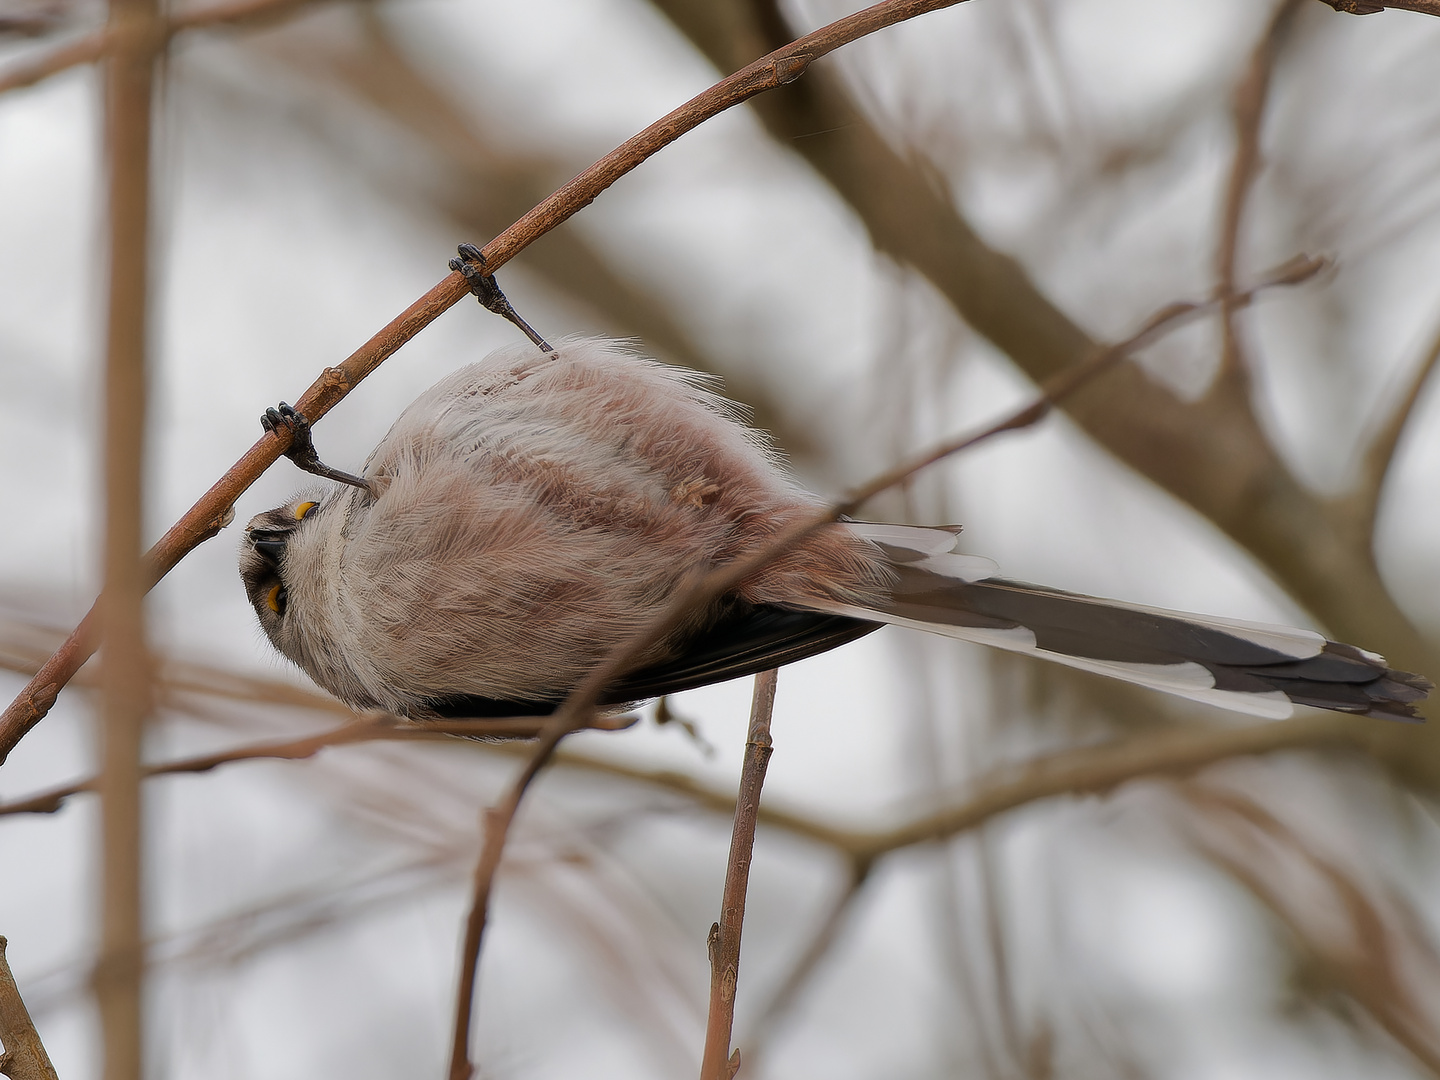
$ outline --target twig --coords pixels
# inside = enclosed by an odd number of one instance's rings
[[[143,778],[206,772],[233,762],[256,760],[301,760],[311,758],[325,748],[372,741],[430,741],[455,737],[527,739],[538,736],[546,719],[529,717],[412,722],[381,713],[356,716],[351,722],[318,734],[290,740],[238,747],[145,767],[141,770]],[[100,778],[91,777],[6,803],[0,803],[0,815],[55,813],[73,795],[99,790]],[[623,730],[637,722],[634,713],[620,716],[597,716],[591,726],[599,730]]]
[[[528,786],[564,737],[585,724],[601,693],[647,649],[671,630],[688,612],[727,592],[816,530],[929,465],[1002,432],[1016,430],[1038,422],[1055,405],[1132,351],[1149,344],[1163,333],[1213,310],[1223,299],[1217,298],[1205,302],[1172,305],[1153,316],[1138,333],[1116,346],[1098,350],[1088,360],[1051,378],[1036,401],[976,434],[963,436],[862,486],[842,502],[804,518],[780,532],[758,550],[715,569],[676,591],[665,608],[592,670],[557,709],[539,738],[539,745],[501,802],[484,813],[482,850],[474,876],[472,904],[466,924],[451,1053],[450,1080],[469,1080],[473,1070],[468,1057],[468,1033],[473,1004],[474,979],[487,916],[489,895],[511,823]],[[1246,292],[1247,301],[1263,288],[1304,281],[1325,265],[1319,260],[1298,258],[1277,269],[1263,284]]]
[[[1242,219],[1260,163],[1260,138],[1263,115],[1267,103],[1280,41],[1303,0],[1281,0],[1261,38],[1252,52],[1244,74],[1235,90],[1232,113],[1235,131],[1235,149],[1222,212],[1215,266],[1217,291],[1222,295],[1232,293],[1236,279],[1238,250]],[[1222,348],[1221,377],[1245,377],[1234,321],[1235,308],[1227,304],[1222,313]]]
[[[14,1080],[59,1080],[22,998],[6,957],[7,939],[0,935],[0,1045],[4,1045],[0,1057],[0,1073]]]
[[[472,904],[466,920],[456,998],[451,1054],[448,1076],[451,1080],[470,1080],[474,1069],[469,1057],[469,1036],[479,955],[488,918],[488,904],[510,826],[527,789],[560,742],[574,728],[557,726],[552,720],[541,735],[540,743],[500,802],[482,812],[482,849],[473,875]]]
[[[1353,496],[1355,523],[1367,538],[1372,535],[1386,480],[1398,446],[1425,387],[1440,361],[1440,329],[1437,329],[1424,356],[1414,371],[1400,399],[1371,440],[1363,456],[1359,477]]]
[[[1440,670],[1440,651],[1416,629],[1385,586],[1369,544],[1357,543],[1351,521],[1302,483],[1269,439],[1248,395],[1223,393],[1187,402],[1136,368],[1116,370],[1105,392],[1076,395],[1066,410],[1083,431],[1121,461],[1209,519],[1249,552],[1339,639],[1362,641],[1401,667],[1419,671]],[[1095,345],[1084,329],[1057,306],[1015,258],[985,242],[925,165],[923,151],[896,149],[893,134],[872,124],[836,72],[821,69],[786,93],[757,99],[754,107],[778,146],[799,153],[856,213],[876,248],[925,276],[968,325],[1007,355],[1036,383],[1080,361]],[[722,71],[732,71],[753,57],[765,33],[745,12],[756,5],[715,5],[683,0],[653,0]],[[1414,730],[1393,731],[1383,753],[1387,766],[1410,782],[1432,787],[1440,783],[1440,729]],[[844,127],[844,138],[797,137]]]
[[[796,81],[814,60],[852,41],[890,25],[959,3],[964,0],[888,0],[836,21],[777,50],[728,77],[636,135],[547,198],[481,250],[492,273],[534,241],[592,202],[601,192],[653,154],[713,116],[767,90]],[[402,345],[469,292],[462,274],[454,271],[338,366],[326,369],[294,405],[313,422],[318,421],[355,386]],[[234,501],[288,448],[289,430],[266,433],[165,535],[147,555],[152,585],[170,571],[190,550],[219,531],[232,518]],[[0,765],[27,731],[48,712],[63,687],[95,649],[94,608],[0,717]]]
[[[1000,433],[1030,426],[1043,418],[1056,403],[1069,396],[1119,360],[1171,330],[1209,312],[1234,297],[1171,305],[1157,313],[1134,336],[1114,346],[1099,349],[1086,361],[1049,379],[1037,401],[978,433],[961,437],[862,486],[841,502],[805,518],[778,533],[756,552],[708,572],[689,586],[678,590],[659,614],[588,673],[555,712],[540,737],[533,755],[498,805],[484,812],[482,852],[475,871],[472,905],[467,918],[451,1055],[450,1080],[469,1080],[473,1070],[468,1057],[468,1034],[473,1002],[473,984],[487,916],[489,895],[511,823],[527,788],[564,737],[585,724],[601,693],[651,645],[661,639],[690,611],[727,592],[814,531],[927,466]],[[1282,265],[1258,285],[1242,294],[1246,303],[1265,288],[1304,281],[1324,267],[1322,261],[1301,256]]]
[[[0,73],[0,93],[32,85],[69,68],[98,61],[115,47],[112,31],[107,27],[64,44],[45,54],[18,62]],[[166,39],[181,31],[212,26],[275,19],[318,0],[234,0],[234,2],[209,5],[177,13],[168,19],[160,31]]]
[[[835,849],[862,863],[914,844],[947,838],[1018,806],[1057,795],[1107,790],[1139,776],[1189,772],[1228,758],[1325,745],[1367,746],[1367,733],[1345,717],[1321,715],[1244,728],[1173,732],[1127,739],[1080,750],[1070,749],[1016,766],[1005,766],[978,780],[970,795],[949,807],[885,830],[849,830],[804,813],[766,804],[760,808],[760,823]],[[455,729],[443,732],[397,724],[361,720],[314,736],[231,749],[151,766],[144,771],[147,777],[204,772],[232,762],[264,759],[301,760],[329,747],[379,740],[412,741],[478,733],[458,730],[464,722],[449,722]],[[640,783],[682,796],[717,813],[734,814],[734,796],[674,770],[645,768],[577,751],[560,750],[555,755],[556,765]],[[0,815],[54,812],[68,797],[96,790],[99,781],[93,777],[0,805]],[[530,757],[532,744],[476,744],[484,753]],[[601,718],[597,726],[634,722],[629,718]],[[535,718],[522,718],[534,732]]]
[[[1374,14],[1389,8],[1407,10],[1429,15],[1440,16],[1440,0],[1391,0],[1384,2],[1377,0],[1320,0],[1338,12],[1356,15]]]
[[[738,1048],[731,1055],[730,1044],[733,1027],[745,904],[762,788],[773,746],[770,731],[778,672],[773,669],[756,675],[750,719],[723,892],[720,920],[712,926],[709,937],[711,983],[706,1035],[700,1080],[731,1080],[741,1066]]]
[[[973,828],[1000,813],[1059,794],[1104,793],[1135,777],[1189,773],[1228,758],[1268,753],[1302,746],[1339,745],[1364,745],[1365,736],[1352,717],[1323,715],[1285,720],[1253,727],[1199,731],[1176,731],[1119,741],[1093,748],[1073,749],[1039,758],[1013,769],[999,769],[979,782],[969,798],[958,804],[897,827],[854,838],[853,854],[871,859],[914,844],[942,839]]]
[[[104,584],[99,616],[102,634],[100,731],[101,871],[100,947],[93,974],[107,1080],[139,1080],[143,1074],[144,930],[142,887],[143,835],[141,756],[144,728],[151,708],[150,661],[146,646],[142,601],[148,587],[142,560],[143,475],[148,345],[151,124],[155,71],[164,41],[157,0],[111,0],[106,33],[112,45],[105,70],[106,136],[109,166],[107,339],[104,384],[103,472],[105,483]]]
[[[1252,728],[1168,732],[1121,740],[1099,747],[1059,752],[1016,766],[1002,768],[981,779],[968,797],[939,811],[885,830],[845,830],[816,817],[771,806],[758,807],[758,822],[839,850],[864,871],[886,854],[917,844],[946,839],[1013,809],[1055,796],[1107,792],[1131,780],[1159,775],[1185,775],[1229,758],[1330,745],[1364,746],[1364,732],[1346,717],[1324,715],[1277,722]],[[651,785],[683,796],[720,813],[735,813],[735,798],[673,771],[645,769],[573,751],[557,754],[558,765]],[[228,762],[262,757],[299,758],[327,746],[373,738],[413,737],[378,727],[369,733],[349,726],[316,737],[190,759],[152,768],[150,776],[202,770]],[[819,935],[788,982],[798,986],[823,956],[825,946]],[[510,744],[480,745],[485,753],[529,754],[529,748]],[[73,785],[77,792],[93,785]],[[832,919],[841,918],[838,904]],[[5,809],[21,810],[19,802]]]
[[[722,596],[825,525],[853,513],[873,497],[901,483],[919,471],[1000,434],[1033,426],[1060,404],[1124,358],[1155,342],[1161,337],[1230,303],[1249,303],[1260,292],[1273,287],[1300,283],[1315,275],[1327,264],[1322,260],[1301,255],[1272,270],[1257,285],[1239,294],[1213,297],[1204,301],[1171,304],[1155,313],[1134,335],[1117,344],[1096,349],[1088,358],[1043,382],[1040,394],[1027,405],[980,430],[951,439],[853,489],[844,499],[801,519],[779,532],[757,550],[712,570],[676,591],[664,609],[593,669],[558,708],[552,722],[559,731],[570,730],[592,709],[605,689],[628,670],[637,658],[672,631],[688,613]]]

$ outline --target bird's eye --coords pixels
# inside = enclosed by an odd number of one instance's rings
[[[287,592],[283,585],[277,583],[269,591],[267,598],[267,605],[275,614],[284,615],[287,599]]]
[[[298,505],[294,511],[294,515],[297,520],[303,520],[318,506],[318,502],[314,501],[307,501]]]

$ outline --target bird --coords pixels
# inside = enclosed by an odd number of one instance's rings
[[[284,404],[261,418],[267,430],[290,428],[293,461],[339,485],[301,493],[250,520],[239,550],[240,575],[264,634],[277,650],[347,705],[411,718],[545,716],[593,669],[653,621],[696,574],[753,554],[825,504],[794,481],[770,442],[707,376],[644,358],[626,341],[573,337],[551,348],[537,336],[453,371],[407,406],[355,476],[324,466],[315,452],[306,418]],[[991,559],[959,551],[959,528],[838,520],[816,529],[719,598],[691,611],[606,690],[600,704],[619,706],[777,667],[843,645],[890,623],[1045,659],[1262,718],[1285,718],[1296,704],[1378,718],[1413,721],[1433,684],[1423,676],[1390,668],[1379,655],[1302,629],[1146,607],[1005,579]]]

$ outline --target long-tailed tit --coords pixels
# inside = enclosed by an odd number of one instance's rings
[[[361,477],[325,471],[346,486],[296,498],[251,520],[240,553],[241,576],[266,635],[321,686],[352,706],[414,716],[548,713],[589,670],[654,618],[691,575],[754,551],[819,504],[790,479],[760,436],[698,375],[640,358],[613,341],[572,339],[550,353],[528,345],[503,348],[440,381],[407,408],[367,460]],[[757,572],[724,600],[701,609],[649,651],[605,697],[607,704],[638,700],[755,672],[821,652],[891,622],[1036,656],[1262,717],[1287,717],[1293,703],[1379,717],[1410,720],[1432,684],[1421,676],[1389,669],[1381,657],[1303,630],[1159,610],[1004,580],[988,559],[957,553],[955,530],[844,521],[825,527]],[[272,409],[266,422],[296,427],[296,458],[318,467],[302,417]]]

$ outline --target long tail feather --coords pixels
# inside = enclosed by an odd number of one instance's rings
[[[1434,686],[1422,676],[1389,668],[1382,657],[1301,629],[1162,610],[1069,593],[991,576],[994,563],[953,552],[953,531],[853,523],[848,527],[883,550],[895,576],[889,599],[874,609],[815,603],[815,610],[902,625],[1022,653],[1261,717],[1287,718],[1294,703],[1387,719],[1421,720],[1415,706]]]

